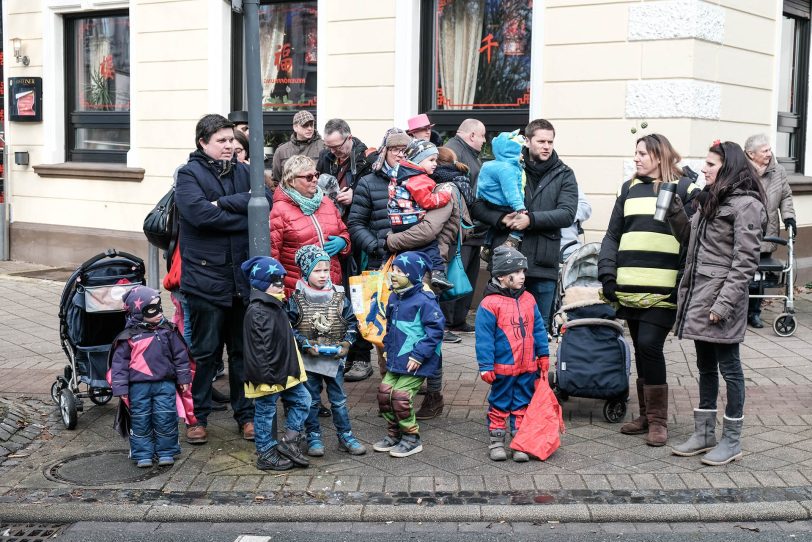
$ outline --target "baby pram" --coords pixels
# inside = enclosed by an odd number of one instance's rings
[[[571,396],[577,397],[605,399],[603,414],[607,422],[616,423],[623,419],[627,410],[631,356],[630,349],[623,335],[623,327],[615,319],[615,310],[599,298],[601,284],[597,277],[597,263],[601,245],[597,243],[589,243],[582,246],[568,257],[561,269],[558,280],[556,306],[560,306],[553,319],[553,327],[560,338],[556,358],[554,391],[562,402]]]
[[[108,357],[112,341],[125,328],[125,315],[122,298],[128,291],[136,286],[145,284],[145,268],[143,260],[131,254],[110,249],[105,253],[99,254],[88,260],[76,269],[65,284],[59,305],[60,341],[69,362],[51,387],[51,398],[59,406],[63,423],[67,429],[75,429],[77,422],[77,412],[83,410],[82,398],[89,398],[94,404],[103,405],[112,399],[112,391],[106,379]],[[80,384],[86,386],[87,392],[80,392]]]
[[[782,299],[784,304],[782,313],[774,319],[773,326],[774,331],[778,336],[787,337],[793,335],[797,327],[795,316],[794,303],[794,240],[792,235],[788,235],[787,239],[777,237],[766,237],[762,240],[787,247],[787,257],[786,262],[770,257],[761,258],[753,283],[758,287],[758,294],[751,294],[749,298],[770,299]],[[784,289],[782,294],[765,294],[766,289]]]

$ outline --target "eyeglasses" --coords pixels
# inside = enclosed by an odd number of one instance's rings
[[[405,154],[406,147],[391,147],[387,149],[387,150],[395,155],[401,155]]]
[[[329,145],[325,144],[325,147],[332,151],[334,151],[340,149],[347,141],[350,137],[348,134],[340,144],[336,145]]]
[[[309,173],[311,174],[303,175],[296,175],[295,178],[299,179],[303,179],[307,182],[310,183],[316,181],[318,177],[316,173]]]

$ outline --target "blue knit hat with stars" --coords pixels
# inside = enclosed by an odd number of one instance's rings
[[[431,261],[428,255],[423,252],[409,251],[398,255],[393,262],[393,266],[400,268],[406,274],[413,285],[421,283],[424,274],[431,270],[430,263]]]
[[[240,267],[253,288],[262,291],[267,290],[270,285],[276,282],[280,282],[287,273],[283,266],[275,259],[268,256],[256,256],[244,262]]]

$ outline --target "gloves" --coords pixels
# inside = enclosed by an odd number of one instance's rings
[[[613,302],[617,302],[618,300],[616,293],[617,284],[615,278],[608,278],[603,281],[603,296],[609,301]]]
[[[480,374],[481,379],[485,382],[492,385],[495,380],[496,376],[495,371],[491,370],[489,371],[481,371]]]
[[[792,230],[791,234],[793,238],[794,239],[797,233],[797,229],[796,220],[793,218],[785,218],[784,223],[785,228],[789,233],[790,227]]]
[[[541,355],[536,358],[537,366],[541,373],[542,377],[546,377],[549,370],[549,355]]]
[[[341,358],[346,357],[348,353],[350,348],[350,343],[346,341],[342,341],[337,344],[340,348],[339,347],[339,352],[334,356],[337,358]]]
[[[338,236],[329,236],[327,242],[324,243],[323,248],[328,255],[333,256],[337,254],[343,250],[347,245],[346,240]]]

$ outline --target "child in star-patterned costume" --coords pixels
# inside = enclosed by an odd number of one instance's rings
[[[145,286],[136,286],[122,298],[126,311],[126,328],[114,339],[111,349],[111,379],[113,395],[128,399],[131,413],[131,427],[129,436],[131,457],[141,469],[153,467],[153,459],[156,455],[160,466],[168,466],[174,464],[174,457],[180,453],[178,434],[178,417],[176,405],[176,383],[185,391],[191,384],[192,378],[187,347],[176,327],[163,317],[159,292]]]
[[[424,252],[404,252],[395,259],[389,278],[394,295],[390,296],[386,312],[387,329],[383,340],[387,371],[378,389],[379,410],[389,426],[387,435],[372,446],[376,452],[387,452],[394,457],[404,457],[423,451],[416,420],[413,400],[424,379],[435,374],[442,363],[441,349],[445,320],[436,296],[423,282],[423,276],[432,270],[429,257]]]

